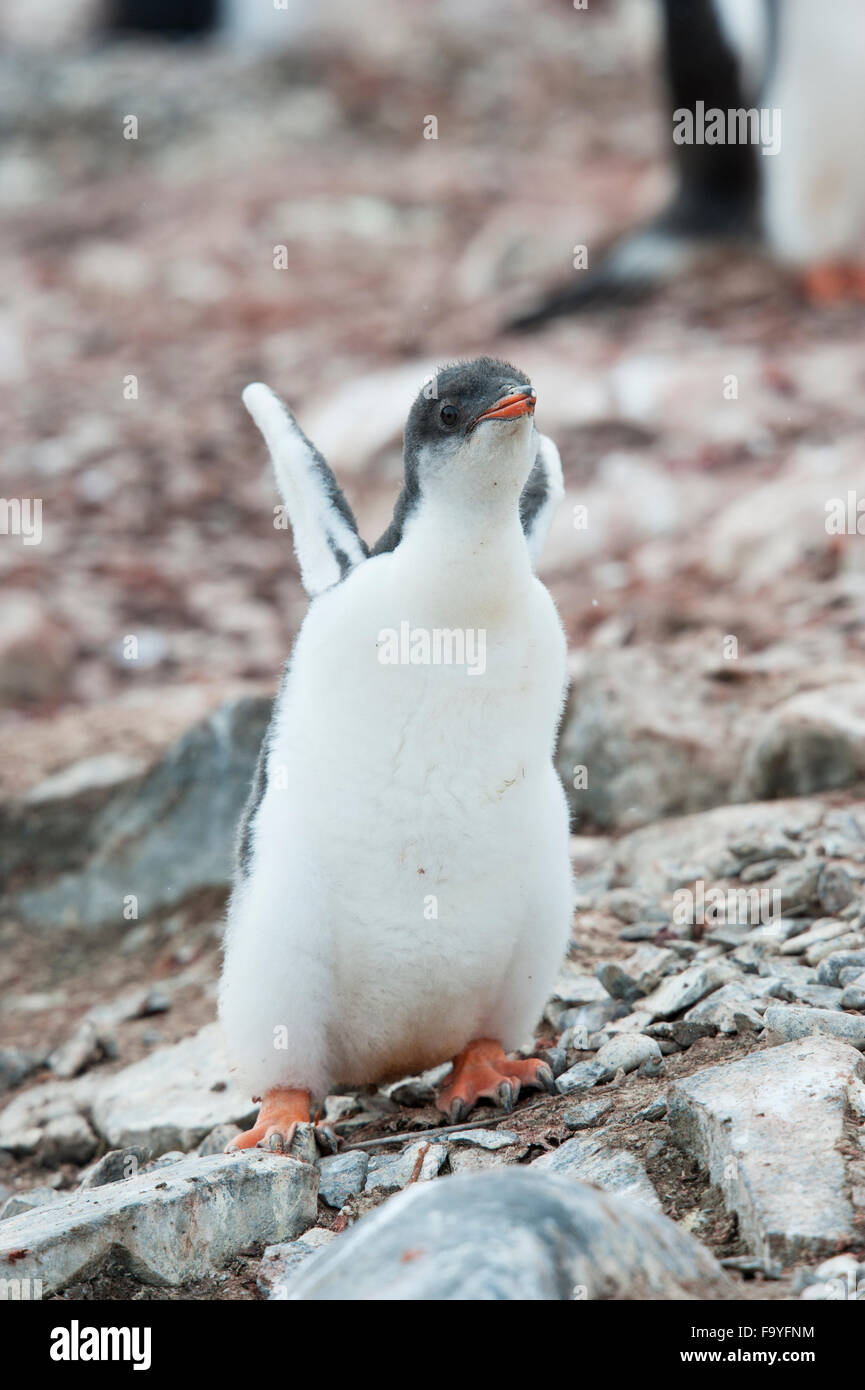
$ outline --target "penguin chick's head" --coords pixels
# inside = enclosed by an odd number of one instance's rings
[[[509,364],[490,357],[444,367],[422,388],[409,413],[405,436],[406,480],[410,490],[459,501],[480,501],[485,497],[517,502],[537,454],[533,420],[535,393],[526,375]]]

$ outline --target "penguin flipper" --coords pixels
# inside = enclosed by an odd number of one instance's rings
[[[557,447],[549,437],[540,434],[538,451],[533,467],[520,498],[520,518],[531,558],[532,568],[536,569],[556,510],[564,495],[564,486],[561,462]]]
[[[280,494],[291,522],[295,550],[304,587],[312,598],[337,583],[368,556],[368,548],[359,535],[355,518],[328,464],[300,428],[288,408],[265,384],[255,383],[246,387],[242,395],[243,402],[265,439],[272,460]]]

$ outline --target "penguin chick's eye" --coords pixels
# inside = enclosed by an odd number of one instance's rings
[[[440,410],[440,419],[444,427],[448,429],[453,429],[457,424],[459,420],[459,412],[453,404],[444,403]]]

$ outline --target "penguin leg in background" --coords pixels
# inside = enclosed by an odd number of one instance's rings
[[[555,1084],[551,1067],[541,1059],[530,1058],[524,1060],[508,1058],[500,1043],[492,1039],[478,1039],[469,1043],[457,1057],[436,1101],[436,1107],[448,1117],[451,1123],[458,1123],[473,1107],[479,1099],[486,1098],[502,1105],[506,1112],[510,1111],[522,1087],[535,1087],[555,1092]]]

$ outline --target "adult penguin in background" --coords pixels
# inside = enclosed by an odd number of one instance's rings
[[[804,0],[661,0],[672,157],[677,184],[671,201],[655,220],[617,239],[600,263],[511,320],[507,327],[528,331],[551,319],[588,307],[639,298],[693,267],[723,246],[762,247],[793,275],[809,299],[822,302],[849,296],[865,297],[865,164],[859,148],[865,128],[865,84],[860,73],[865,44],[865,5],[859,0],[835,0],[821,7]],[[775,122],[771,145],[757,138],[712,143],[682,140],[680,112],[763,112]]]

